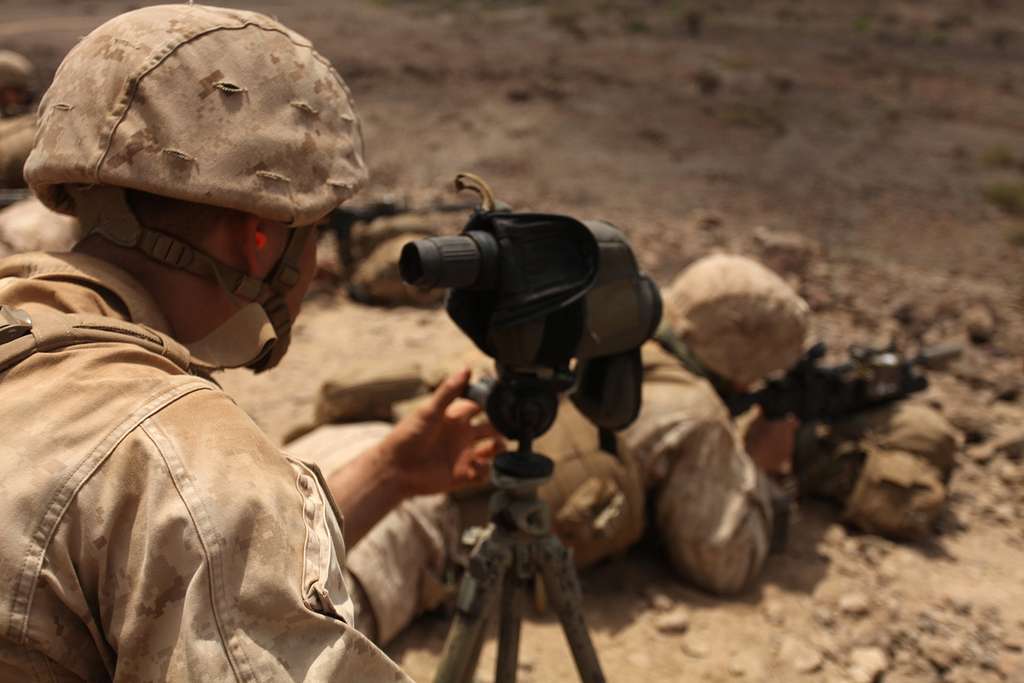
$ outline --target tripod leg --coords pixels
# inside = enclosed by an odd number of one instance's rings
[[[511,561],[512,551],[503,543],[488,535],[476,548],[471,557],[469,570],[462,580],[456,602],[456,611],[434,679],[435,683],[467,683],[474,674],[484,638],[484,630],[497,601],[498,595]]]
[[[604,683],[605,679],[582,614],[582,598],[581,591],[569,551],[553,536],[544,540],[540,560],[542,573],[548,596],[560,620],[583,683]]]
[[[497,662],[495,679],[497,683],[515,683],[517,674],[519,645],[522,613],[522,589],[520,581],[515,571],[506,571],[500,605],[499,637]]]
[[[449,631],[435,678],[435,683],[468,683],[472,681],[483,645],[486,627],[489,621],[485,615],[472,619],[456,613]]]

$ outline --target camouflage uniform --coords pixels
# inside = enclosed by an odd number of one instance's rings
[[[283,455],[203,371],[244,355],[254,364],[288,331],[271,305],[277,285],[235,279],[237,297],[254,301],[210,337],[186,349],[169,335],[169,324],[148,291],[112,263],[80,254],[25,254],[0,261],[0,302],[31,316],[31,330],[15,316],[0,332],[0,400],[8,433],[0,443],[5,531],[0,540],[0,580],[6,591],[0,613],[0,677],[4,680],[408,680],[398,667],[354,628],[353,603],[345,583],[342,520],[317,469]],[[268,220],[307,225],[326,214],[365,180],[358,126],[341,79],[303,38],[261,14],[180,4],[147,8],[116,17],[74,47],[42,102],[39,139],[25,170],[34,191],[52,208],[79,215],[88,230],[136,249],[170,267],[212,270],[225,286],[236,273],[172,237],[140,226],[117,189],[125,187],[247,211]],[[197,130],[221,132],[214,145]]]
[[[31,114],[26,114],[14,117],[0,118],[0,188],[22,188],[26,186],[23,173],[24,164],[32,148],[35,129],[35,116]]]
[[[536,446],[557,461],[555,477],[540,492],[551,508],[556,532],[572,549],[581,568],[630,547],[643,534],[645,508],[650,510],[666,556],[681,577],[715,594],[736,594],[759,575],[767,557],[773,532],[772,484],[748,456],[740,431],[708,378],[711,374],[745,385],[794,363],[801,354],[807,327],[807,307],[782,280],[755,262],[734,256],[712,256],[693,264],[666,291],[666,330],[678,344],[647,343],[643,348],[644,400],[638,420],[617,437],[618,458],[601,451],[596,430],[566,401],[554,426]],[[844,421],[827,430],[808,426],[802,433],[796,460],[834,464],[829,468],[816,468],[802,481],[811,495],[831,493],[847,504],[846,519],[868,530],[896,535],[910,524],[923,528],[932,522],[945,493],[942,484],[952,464],[953,430],[937,413],[921,406],[901,404]],[[378,642],[388,642],[420,612],[438,604],[447,567],[457,551],[458,528],[485,521],[484,507],[477,501],[436,497],[410,500],[352,549],[349,566],[363,587]],[[850,475],[844,487],[837,463]],[[301,443],[292,452],[306,454]]]

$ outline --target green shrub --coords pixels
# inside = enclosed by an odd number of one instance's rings
[[[991,184],[983,189],[983,195],[990,202],[1009,215],[1024,216],[1024,182],[1004,182]]]

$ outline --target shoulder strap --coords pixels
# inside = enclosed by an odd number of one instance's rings
[[[46,352],[81,344],[111,342],[133,344],[167,358],[184,370],[189,370],[192,357],[186,348],[166,335],[146,326],[97,315],[82,315],[53,312],[42,312],[29,316],[25,311],[0,305],[0,372],[7,370],[37,352]]]

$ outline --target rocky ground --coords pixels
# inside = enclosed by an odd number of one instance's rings
[[[364,120],[373,181],[366,197],[407,196],[420,203],[442,195],[456,171],[477,170],[514,206],[608,218],[628,232],[645,267],[665,285],[682,265],[715,248],[757,255],[798,285],[816,313],[815,334],[839,351],[852,342],[906,346],[955,341],[965,353],[919,399],[939,406],[965,434],[949,508],[932,542],[902,545],[843,529],[831,507],[810,503],[800,508],[786,553],[772,557],[762,582],[737,600],[716,600],[674,581],[651,541],[583,575],[587,617],[610,680],[951,681],[1024,681],[1024,72],[1024,7],[1010,0],[681,2],[458,2],[308,2],[236,2],[274,14],[313,39],[350,82]],[[469,346],[438,309],[383,308],[355,304],[326,276],[299,324],[291,356],[269,377],[227,374],[224,386],[278,440],[310,421],[319,385],[334,374],[375,359],[410,359],[430,368],[446,365],[437,357]],[[47,76],[79,35],[131,3],[1,0],[0,46],[23,50],[38,60]],[[572,661],[551,615],[532,615],[523,633],[521,679],[536,681],[572,680]],[[423,619],[389,649],[417,679],[429,679],[447,627],[444,614]],[[482,658],[494,662],[493,641]]]

